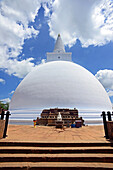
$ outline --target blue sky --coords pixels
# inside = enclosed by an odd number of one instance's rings
[[[21,0],[1,0],[0,3],[0,46],[0,100],[5,102],[10,100],[14,92],[18,85],[25,76],[35,67],[46,60],[46,52],[52,52],[54,48],[55,41],[59,32],[65,45],[66,52],[72,52],[72,61],[84,67],[90,71],[102,84],[105,88],[113,104],[113,2],[110,0],[87,0],[84,4],[84,0],[69,0],[57,0],[51,1],[45,0],[24,0],[24,2]]]

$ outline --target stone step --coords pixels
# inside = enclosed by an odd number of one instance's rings
[[[107,153],[105,154],[113,153],[113,147],[108,147],[110,146],[104,147],[24,147],[20,146],[22,147],[18,146],[3,146],[1,147],[0,145],[0,153],[15,153],[22,154],[20,153],[29,154],[46,153],[50,153],[54,154],[59,153],[77,153],[75,154],[82,153]]]
[[[90,142],[92,141],[88,142],[81,142],[83,143],[75,142],[76,143],[72,142],[67,142],[69,143],[65,142],[1,142],[0,140],[0,146],[27,146],[31,147],[29,146],[34,147],[71,147],[69,146],[74,147],[91,147],[95,146],[93,147],[100,146],[109,146],[113,147],[113,143],[107,142],[100,142],[102,141],[98,142]]]
[[[112,163],[113,161],[113,154],[0,154],[0,161],[3,162],[97,162]]]
[[[92,163],[86,162],[38,162],[34,163],[30,162],[6,162],[4,163],[0,163],[0,170],[4,169],[5,170],[21,170],[19,169],[24,170],[38,170],[36,169],[43,170],[44,169],[49,170],[53,170],[51,169],[58,170],[65,170],[63,169],[68,170],[72,169],[75,170],[113,170],[113,164],[111,163],[98,163],[90,162]]]

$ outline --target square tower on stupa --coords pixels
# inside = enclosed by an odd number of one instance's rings
[[[67,61],[72,61],[71,55],[73,54],[70,52],[65,52],[65,50],[61,37],[59,33],[55,44],[54,51],[52,52],[48,52],[46,53],[47,57],[47,62],[54,61],[60,61],[58,60],[62,61],[60,60]]]

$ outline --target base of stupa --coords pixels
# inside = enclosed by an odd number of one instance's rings
[[[64,121],[56,121],[56,128],[63,128],[64,124]]]

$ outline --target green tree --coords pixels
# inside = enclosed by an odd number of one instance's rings
[[[10,109],[9,108],[9,103],[8,102],[6,103],[2,103],[4,102],[0,101],[0,107],[6,110]]]

